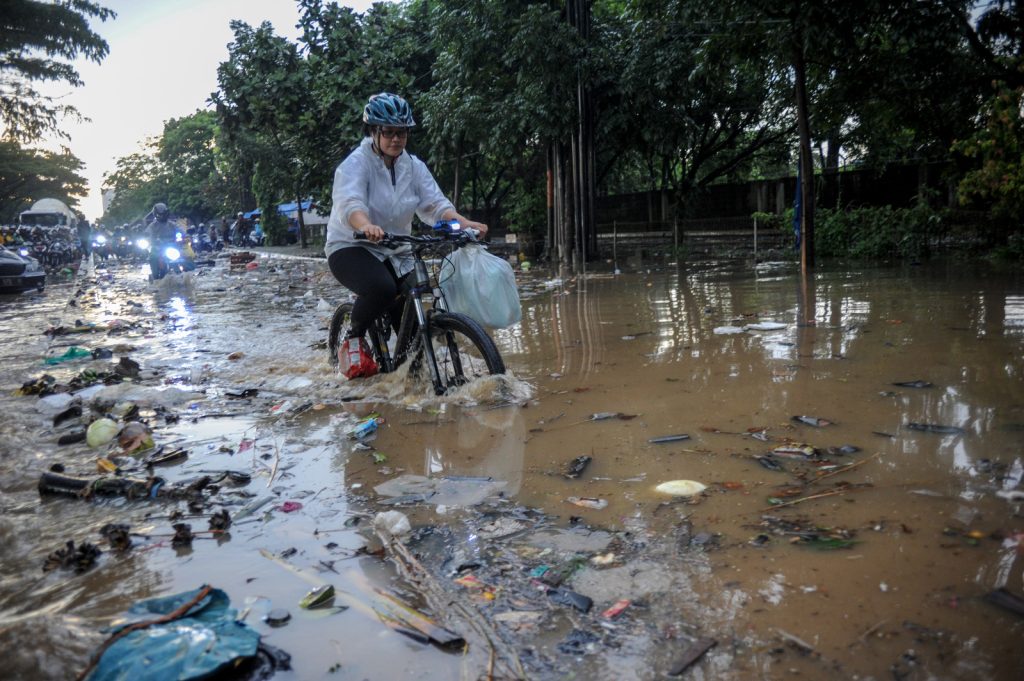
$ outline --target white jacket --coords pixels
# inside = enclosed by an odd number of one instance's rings
[[[325,250],[327,255],[341,248],[357,246],[367,249],[382,261],[389,258],[400,277],[412,269],[412,260],[408,248],[392,250],[364,241],[356,241],[349,219],[354,211],[360,210],[366,213],[372,223],[378,225],[387,233],[410,235],[412,218],[415,213],[425,224],[432,225],[442,219],[446,212],[454,209],[423,162],[405,151],[395,161],[393,182],[391,169],[372,151],[372,140],[368,137],[336,168],[332,193],[332,207],[328,223]]]

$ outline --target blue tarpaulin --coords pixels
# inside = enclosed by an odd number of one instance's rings
[[[224,665],[232,664],[235,660],[256,655],[261,635],[249,626],[236,620],[237,613],[230,605],[229,597],[220,589],[213,589],[179,618],[132,631],[114,642],[104,651],[92,673],[87,677],[87,681],[173,681],[206,678]],[[128,611],[127,621],[112,629],[115,633],[134,623],[155,620],[170,614],[197,598],[204,587],[171,596],[136,602]]]
[[[278,206],[278,212],[284,214],[296,212],[296,208],[297,204],[294,202],[289,203],[283,203]],[[311,200],[302,201],[302,211],[308,211],[312,204]]]
[[[278,213],[286,215],[296,212],[296,208],[297,204],[295,202],[279,204],[277,208]],[[261,209],[257,208],[257,209],[244,213],[244,217],[251,220],[252,219],[261,216]],[[302,202],[302,211],[308,211],[313,204],[312,200],[307,200]]]

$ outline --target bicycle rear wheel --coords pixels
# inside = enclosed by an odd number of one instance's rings
[[[470,317],[459,313],[443,312],[434,312],[430,318],[431,339],[441,384],[440,388],[442,393],[486,375],[496,375],[505,373],[505,366],[498,350],[493,341],[484,329]]]
[[[347,302],[338,306],[334,312],[329,327],[328,343],[329,361],[331,366],[335,367],[339,366],[338,351],[344,339],[344,335],[350,326],[353,307],[353,303]]]

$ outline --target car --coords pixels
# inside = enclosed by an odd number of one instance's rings
[[[40,290],[44,289],[46,277],[45,272],[36,259],[29,256],[27,249],[15,250],[10,249],[5,246],[0,246],[0,292],[19,292],[35,288]]]

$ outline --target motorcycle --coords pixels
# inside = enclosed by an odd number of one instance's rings
[[[193,238],[194,250],[198,253],[211,253],[222,250],[225,246],[221,240],[212,241],[209,235],[205,232],[201,232]]]
[[[265,242],[265,235],[261,228],[257,225],[246,237],[246,245],[251,246],[263,246]]]
[[[181,274],[195,269],[194,254],[190,245],[178,232],[174,243],[161,243],[150,246],[148,240],[144,239],[139,240],[140,249],[144,241],[150,252],[149,258],[151,270],[150,281],[157,281],[162,279],[169,273]]]
[[[92,245],[92,251],[94,255],[104,261],[110,258],[113,254],[112,244],[106,235],[102,234],[97,234],[93,236]]]
[[[51,267],[56,268],[63,267],[71,263],[74,259],[74,250],[65,240],[61,239],[51,242],[48,252],[48,263]]]
[[[128,235],[120,235],[116,237],[113,247],[113,252],[118,260],[126,260],[131,258],[135,252],[133,241]]]

